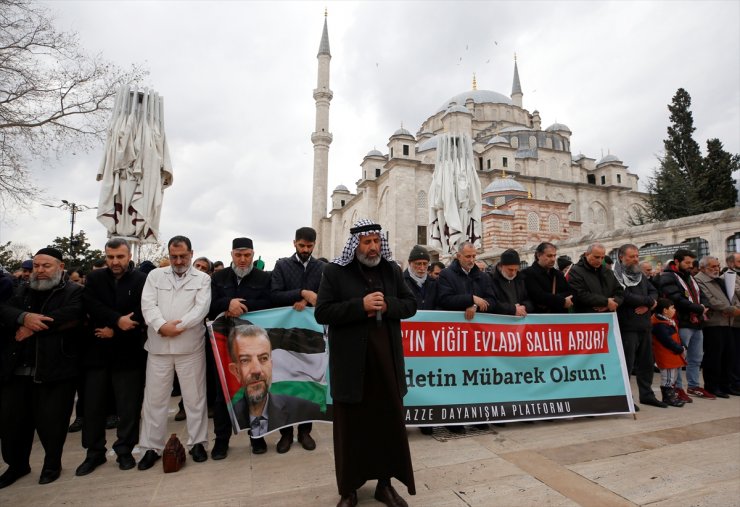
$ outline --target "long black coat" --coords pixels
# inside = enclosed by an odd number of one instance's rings
[[[650,309],[656,301],[658,293],[656,289],[647,277],[643,276],[641,280],[637,285],[624,288],[622,304],[617,308],[617,313],[620,329],[622,331],[647,331],[651,329],[651,312],[648,311],[643,314],[639,315],[634,312],[637,307],[646,306]]]
[[[357,403],[362,401],[366,349],[370,331],[376,324],[375,317],[369,318],[363,306],[363,298],[375,289],[367,286],[356,259],[348,265],[328,264],[324,269],[315,310],[316,322],[329,325],[330,377],[331,397],[338,402]],[[382,316],[383,324],[387,327],[390,338],[400,397],[404,397],[407,391],[400,321],[416,314],[416,299],[404,281],[399,266],[382,258],[380,265],[384,287],[384,294],[387,310]]]
[[[25,354],[30,353],[34,354],[36,371],[34,377],[34,382],[50,382],[70,379],[78,376],[80,339],[80,325],[84,317],[83,286],[74,283],[61,281],[59,285],[48,291],[35,291],[27,284],[19,286],[17,292],[4,304],[0,306],[0,322],[3,326],[2,332],[4,344],[2,361],[3,365],[2,372],[7,379],[16,367],[20,366]],[[16,342],[14,338],[16,330],[20,327],[18,320],[23,312],[40,313],[55,320],[46,323],[49,329],[37,332],[22,342]]]
[[[143,347],[146,337],[146,327],[141,309],[141,296],[147,275],[139,270],[130,268],[117,280],[108,268],[93,271],[88,275],[83,295],[90,322],[90,328],[108,327],[113,329],[115,335],[110,339],[100,339],[93,336],[87,342],[83,356],[84,364],[88,367],[111,367],[117,369],[141,369],[145,366],[146,353]],[[138,326],[128,331],[122,331],[117,325],[119,318],[133,312],[132,319],[138,322]]]
[[[212,298],[208,317],[213,320],[221,313],[227,311],[231,300],[235,298],[240,298],[245,300],[248,311],[254,311],[268,309],[273,307],[270,293],[271,285],[271,274],[255,268],[239,283],[233,269],[229,267],[215,273],[212,277],[211,290]]]
[[[490,276],[474,265],[467,275],[463,270],[456,258],[449,266],[441,271],[438,280],[438,296],[437,303],[439,308],[443,310],[462,311],[473,305],[473,294],[486,300],[489,305],[488,312],[492,314],[495,303],[495,299],[491,285]]]
[[[408,269],[403,272],[404,280],[416,298],[418,310],[433,310],[437,309],[436,303],[438,286],[437,281],[428,276],[422,286],[420,287],[409,274]]]
[[[523,276],[519,274],[512,280],[507,280],[501,273],[497,267],[494,267],[493,272],[490,273],[492,289],[494,294],[496,303],[493,308],[493,313],[508,315],[516,315],[516,304],[523,305],[528,313],[534,313],[534,306],[528,295]],[[516,295],[512,300],[511,295]]]
[[[594,308],[607,306],[609,298],[613,298],[621,306],[623,299],[623,289],[617,280],[612,271],[602,266],[597,269],[590,266],[584,256],[571,269],[569,275],[569,283],[574,295],[574,308],[577,313],[591,313],[595,312]]]
[[[554,268],[548,270],[536,263],[521,272],[524,279],[528,295],[533,302],[536,313],[566,313],[569,311],[564,307],[566,297],[573,295],[568,281],[565,278],[562,272]],[[553,280],[554,282],[554,293],[553,290]]]

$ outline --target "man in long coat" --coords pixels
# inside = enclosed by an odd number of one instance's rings
[[[376,500],[391,506],[407,505],[391,485],[391,476],[403,482],[411,495],[415,494],[413,471],[404,421],[402,399],[407,392],[400,321],[416,314],[416,299],[404,282],[400,268],[395,263],[380,225],[364,219],[356,223],[341,255],[325,267],[318,295],[315,316],[318,323],[328,325],[330,357],[330,385],[333,402],[333,430],[336,472],[340,501],[337,507],[351,507],[357,505],[356,490],[368,480],[378,479],[375,495]]]

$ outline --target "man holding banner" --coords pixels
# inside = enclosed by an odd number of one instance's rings
[[[416,299],[404,282],[400,268],[393,261],[386,237],[381,234],[381,226],[363,218],[350,229],[351,234],[341,255],[325,267],[315,310],[316,322],[328,325],[330,385],[333,402],[333,434],[338,491],[341,497],[338,507],[352,507],[357,505],[357,491],[367,480],[378,479],[375,499],[390,506],[407,506],[405,502],[391,485],[392,476],[404,483],[411,495],[415,494],[413,471],[405,426],[402,399],[407,392],[400,321],[416,314]]]

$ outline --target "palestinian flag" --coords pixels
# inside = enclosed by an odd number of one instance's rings
[[[214,321],[208,323],[223,392],[228,394],[228,406],[235,432],[247,429],[238,427],[232,408],[244,395],[244,390],[235,376],[229,371],[228,364],[232,362],[229,355],[227,338],[232,329],[236,326],[253,324],[266,329],[272,345],[272,382],[269,393],[292,396],[305,399],[319,405],[322,412],[326,415],[328,395],[328,355],[323,326],[316,323],[312,307],[299,312],[289,307],[254,312],[250,312],[239,318],[231,318],[221,315]]]

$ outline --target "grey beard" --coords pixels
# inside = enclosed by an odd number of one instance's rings
[[[49,279],[41,280],[37,279],[33,273],[29,279],[29,285],[31,289],[39,291],[45,291],[50,290],[55,287],[60,283],[62,275],[62,271],[59,271]]]
[[[516,274],[510,277],[510,276],[506,274],[502,271],[500,271],[500,273],[505,279],[509,281],[513,281],[516,277],[517,276]]]
[[[253,268],[253,264],[250,264],[250,266],[246,268],[239,268],[232,264],[232,268],[239,279],[243,278],[249,274],[252,270]]]
[[[624,268],[627,273],[632,275],[636,275],[640,273],[641,273],[641,269],[639,265],[640,264],[634,264],[627,266],[625,264]]]
[[[381,257],[379,254],[375,259],[370,259],[366,256],[358,251],[357,250],[356,255],[359,262],[364,265],[368,267],[374,267],[380,263]]]

